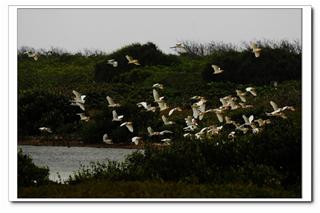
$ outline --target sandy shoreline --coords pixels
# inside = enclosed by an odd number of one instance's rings
[[[143,149],[143,145],[125,144],[110,144],[112,145],[104,144],[84,144],[83,142],[74,140],[62,140],[34,139],[22,139],[18,140],[18,145],[23,145],[42,146],[57,146],[76,147],[85,147],[104,148],[113,148],[132,149]]]

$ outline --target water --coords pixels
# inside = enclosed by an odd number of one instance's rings
[[[108,160],[123,161],[127,155],[137,150],[133,149],[105,148],[79,147],[75,147],[49,146],[41,146],[21,145],[18,147],[22,149],[23,153],[28,154],[32,157],[34,163],[38,166],[48,166],[50,171],[49,179],[55,181],[59,180],[57,171],[61,177],[62,181],[67,179],[72,173],[80,168],[80,165],[88,165],[92,162],[105,162]]]

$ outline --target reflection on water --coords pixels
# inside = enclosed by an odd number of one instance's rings
[[[123,161],[127,155],[137,150],[133,149],[104,148],[80,147],[75,147],[49,146],[39,146],[21,145],[18,147],[22,149],[23,153],[31,155],[34,163],[38,166],[48,166],[50,170],[49,178],[52,180],[58,180],[57,171],[60,175],[62,180],[66,180],[73,172],[79,170],[80,164],[85,165],[89,165],[90,162],[105,162],[108,160]]]

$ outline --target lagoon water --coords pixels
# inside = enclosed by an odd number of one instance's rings
[[[55,181],[59,180],[57,172],[61,177],[62,181],[67,179],[72,173],[80,168],[80,165],[88,165],[92,162],[107,162],[107,160],[123,161],[127,155],[137,150],[133,149],[105,148],[79,147],[70,147],[70,148],[63,146],[41,146],[21,145],[18,147],[22,149],[23,153],[28,154],[32,157],[34,163],[38,166],[49,166],[50,172],[49,179]]]

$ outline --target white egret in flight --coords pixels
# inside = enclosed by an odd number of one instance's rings
[[[112,139],[110,139],[108,138],[108,134],[107,133],[103,135],[103,142],[107,144],[113,144]]]
[[[114,67],[118,67],[118,62],[114,59],[109,59],[107,63],[113,66]]]
[[[121,121],[123,119],[124,115],[118,115],[115,109],[114,111],[113,109],[112,113],[113,117],[112,121]]]
[[[140,65],[139,61],[137,59],[133,59],[131,56],[127,55],[125,56],[128,61],[128,64],[131,64]]]
[[[114,102],[112,98],[109,96],[106,97],[106,98],[108,102],[109,106],[108,104],[108,107],[120,107],[120,104]]]
[[[137,145],[142,142],[142,137],[140,137],[136,136],[132,138],[131,141],[133,143],[136,145]]]
[[[39,127],[39,129],[41,132],[45,132],[52,133],[52,130],[48,127]]]
[[[251,47],[252,51],[255,55],[256,58],[260,56],[262,49],[257,47],[257,44],[255,43],[251,43]]]
[[[133,132],[133,127],[132,122],[125,122],[121,124],[120,127],[125,126],[126,126],[129,131],[132,132]]]
[[[219,74],[225,71],[223,70],[218,66],[216,65],[211,65],[211,66],[214,70],[213,74]]]

